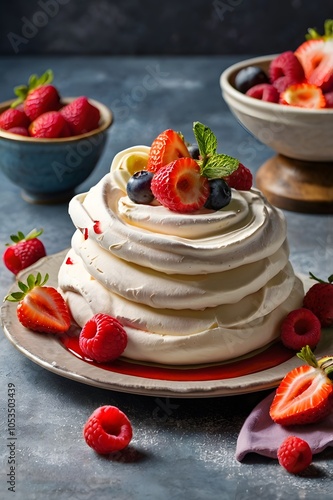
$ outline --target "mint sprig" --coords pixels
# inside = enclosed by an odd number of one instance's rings
[[[226,177],[232,174],[239,167],[239,160],[226,154],[217,153],[217,141],[216,137],[209,127],[199,122],[193,122],[193,131],[199,148],[200,156],[198,163],[200,167],[201,175],[210,178],[217,178]]]

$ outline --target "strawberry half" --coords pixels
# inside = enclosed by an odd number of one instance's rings
[[[156,137],[151,146],[147,166],[147,170],[153,172],[157,172],[157,170],[173,161],[183,157],[189,157],[191,156],[184,141],[180,135],[172,129],[167,129]]]
[[[301,359],[307,362],[308,364],[296,368],[290,371],[284,378],[277,389],[272,403],[270,409],[270,415],[273,421],[284,426],[309,424],[322,420],[332,411],[333,399],[333,381],[328,377],[333,377],[333,357],[327,357],[317,361],[310,348],[306,346],[296,355]]]
[[[42,234],[43,230],[38,230],[34,229],[25,236],[21,231],[16,235],[11,235],[12,244],[7,244],[8,247],[3,254],[3,260],[6,267],[15,275],[20,271],[33,264],[46,255],[46,251],[43,243],[38,237]]]
[[[305,108],[314,109],[318,109],[326,107],[326,103],[324,95],[321,89],[315,85],[306,83],[302,83],[289,86],[285,91],[281,93],[280,98],[280,104],[295,106]]]
[[[30,273],[27,279],[27,285],[19,281],[18,284],[21,292],[13,292],[4,299],[13,302],[19,302],[16,310],[18,319],[23,326],[31,330],[38,332],[57,334],[65,333],[69,329],[71,322],[70,314],[66,303],[61,295],[55,288],[44,286],[50,276],[47,273],[43,279],[39,272],[36,277]]]
[[[310,29],[307,37],[308,39],[296,49],[295,54],[301,63],[308,83],[316,85],[320,87],[324,90],[328,90],[327,87],[331,85],[333,76],[333,20],[326,20],[324,25],[325,35],[320,35],[315,29]]]
[[[151,190],[157,200],[164,206],[173,211],[181,213],[193,212],[203,207],[208,198],[210,191],[209,183],[207,178],[201,175],[199,166],[197,162],[191,158],[180,158],[160,168],[155,174],[151,183]]]

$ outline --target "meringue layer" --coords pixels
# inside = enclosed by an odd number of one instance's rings
[[[174,365],[189,365],[225,361],[247,354],[278,339],[281,320],[291,310],[300,306],[303,296],[303,288],[290,263],[285,220],[281,211],[270,205],[259,190],[241,191],[232,190],[232,202],[226,207],[216,212],[205,209],[189,214],[174,213],[158,204],[142,205],[133,203],[126,194],[126,185],[129,178],[136,170],[145,168],[150,148],[138,146],[124,151],[115,156],[110,171],[87,193],[77,195],[70,201],[69,212],[76,229],[72,239],[72,246],[59,272],[59,285],[77,322],[81,327],[95,313],[104,312],[117,317],[122,323],[128,335],[128,345],[123,355],[134,360]]]

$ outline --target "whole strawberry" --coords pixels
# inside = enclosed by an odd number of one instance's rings
[[[59,111],[50,111],[44,113],[39,116],[30,124],[29,129],[30,136],[40,138],[54,138],[67,137],[71,135],[69,127],[66,121]]]
[[[39,77],[36,75],[31,75],[29,79],[28,85],[22,85],[14,88],[14,92],[17,97],[16,101],[12,103],[12,107],[17,107],[23,103],[23,109],[28,118],[32,121],[42,114],[49,111],[57,111],[60,107],[60,97],[56,88],[51,83],[53,79],[53,71],[48,70]]]
[[[22,270],[33,264],[46,255],[45,247],[41,240],[38,237],[42,234],[43,230],[38,230],[34,229],[25,236],[22,232],[18,232],[18,234],[10,236],[12,243],[7,244],[8,246],[3,255],[3,260],[6,267],[15,275]]]
[[[312,311],[316,315],[320,322],[322,327],[329,327],[333,325],[333,274],[328,277],[328,281],[326,282],[316,277],[310,272],[310,278],[319,282],[312,286],[306,294],[303,301],[303,306]]]
[[[19,321],[23,326],[33,331],[45,333],[60,334],[67,332],[71,323],[71,317],[66,303],[63,297],[54,287],[44,286],[50,276],[47,273],[43,279],[41,274],[37,272],[37,276],[30,274],[27,279],[27,284],[19,281],[18,285],[21,291],[14,292],[4,298],[11,302],[18,302],[16,313]]]
[[[18,109],[13,108],[9,108],[3,112],[0,116],[0,129],[9,130],[18,127],[22,127],[26,128],[30,125],[30,120],[24,112]]]
[[[62,108],[61,108],[60,112],[67,122],[71,131],[71,135],[79,135],[88,132],[97,128],[99,123],[100,117],[100,113],[99,109],[90,103],[87,97],[81,96],[76,99]]]

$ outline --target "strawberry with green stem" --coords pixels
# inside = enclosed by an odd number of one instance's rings
[[[63,297],[54,287],[44,286],[50,277],[47,273],[43,279],[41,272],[36,275],[30,274],[27,278],[27,285],[19,280],[18,285],[21,291],[14,292],[6,296],[4,300],[12,302],[19,302],[16,311],[18,319],[23,326],[33,331],[46,333],[61,334],[67,332],[71,324],[71,317],[66,303]]]
[[[322,327],[329,327],[333,325],[333,274],[328,277],[327,281],[322,280],[310,272],[310,278],[318,282],[312,286],[305,295],[303,301],[303,307],[310,310],[319,320]]]
[[[38,237],[43,233],[42,229],[34,229],[26,235],[20,231],[16,234],[11,235],[10,238],[12,242],[7,244],[7,248],[3,255],[3,261],[6,267],[15,275],[20,271],[30,266],[46,255],[46,251],[44,245]]]
[[[60,97],[56,88],[51,83],[53,80],[53,74],[52,70],[48,70],[39,77],[34,74],[29,77],[28,85],[22,85],[14,87],[14,92],[17,98],[10,107],[14,108],[23,103],[24,111],[28,118],[32,121],[42,114],[49,111],[57,111],[60,107]]]
[[[333,356],[327,356],[317,360],[309,346],[304,346],[297,356],[308,364],[304,365],[295,368],[287,373],[277,389],[274,398],[270,407],[270,416],[274,422],[284,426],[309,424],[317,422],[323,419],[332,411],[333,405]]]

